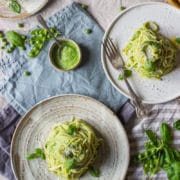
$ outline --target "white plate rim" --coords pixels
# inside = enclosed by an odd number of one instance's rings
[[[33,15],[39,11],[43,8],[45,7],[45,5],[50,1],[48,0],[44,0],[42,4],[41,3],[41,7],[40,5],[37,9],[35,9],[29,13],[28,13],[25,15],[21,15],[21,13],[11,17],[5,16],[1,16],[0,14],[0,19],[21,19],[29,17]]]
[[[102,39],[102,44],[105,41],[108,36],[110,31],[111,31],[112,27],[120,17],[126,13],[126,12],[139,6],[148,5],[154,5],[152,4],[159,5],[165,5],[175,9],[177,9],[169,4],[161,2],[145,2],[143,3],[138,3],[135,5],[131,6],[128,8],[119,13],[110,23],[107,28]],[[101,43],[101,60],[104,71],[106,75],[106,76],[116,90],[117,90],[122,94],[127,97],[127,98],[132,99],[126,92],[117,87],[112,78],[106,67],[106,64],[104,59],[106,59],[105,55],[104,54],[103,46]],[[143,103],[148,104],[159,104],[168,102],[177,98],[180,97],[180,91],[179,94],[175,96],[165,100],[159,101],[150,101],[142,100]]]
[[[20,128],[24,118],[29,114],[37,107],[44,103],[48,102],[50,100],[61,97],[65,96],[69,96],[80,97],[85,98],[96,103],[101,106],[105,108],[106,111],[117,118],[117,122],[123,133],[125,138],[125,142],[127,146],[127,166],[125,168],[124,174],[122,175],[123,179],[124,180],[126,176],[128,169],[130,161],[130,147],[128,137],[124,127],[121,122],[119,117],[110,109],[104,104],[101,102],[89,96],[78,94],[61,94],[63,95],[58,95],[49,97],[40,101],[34,105],[28,110],[27,111],[19,120],[14,131],[11,141],[10,150],[10,161],[13,173],[16,179],[18,180],[16,173],[14,169],[12,154],[13,154],[13,146],[15,143],[15,139],[17,135],[19,128]]]

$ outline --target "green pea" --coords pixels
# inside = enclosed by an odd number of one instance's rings
[[[15,48],[16,46],[12,44],[10,44],[10,48]]]
[[[51,37],[48,33],[46,37],[48,39],[50,39]]]
[[[11,53],[12,51],[9,47],[7,50],[6,48],[6,53]]]
[[[5,47],[4,46],[0,46],[0,49],[4,49]]]
[[[8,41],[4,38],[3,37],[2,42],[6,42]]]
[[[21,39],[26,39],[26,36],[24,35],[20,36],[23,38]]]
[[[92,30],[90,29],[85,29],[85,33],[88,34],[92,33]]]
[[[120,11],[122,11],[127,8],[123,6],[120,6]]]
[[[0,38],[3,38],[4,36],[1,32],[0,34]]]
[[[28,71],[24,71],[23,74],[25,76],[30,76],[31,74],[32,73]]]
[[[20,28],[24,27],[24,24],[23,23],[19,23],[16,25]]]
[[[9,42],[5,41],[2,43],[4,46],[8,45],[8,43]]]
[[[25,45],[24,47],[19,47],[23,50],[27,50],[26,49]]]

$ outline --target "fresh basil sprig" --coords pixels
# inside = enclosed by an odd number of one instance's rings
[[[179,180],[180,178],[180,151],[176,149],[170,145],[170,142],[172,135],[171,129],[169,125],[163,122],[160,126],[159,131],[160,129],[160,138],[151,130],[149,130],[149,129],[145,131],[149,139],[150,140],[144,143],[145,150],[141,152],[136,155],[134,160],[138,163],[142,163],[144,173],[149,175],[151,176],[156,173],[161,169],[165,171],[169,180]]]
[[[15,0],[9,0],[8,5],[8,6],[13,12],[20,13],[21,11],[21,7],[19,3]]]

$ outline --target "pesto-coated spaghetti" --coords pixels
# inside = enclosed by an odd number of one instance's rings
[[[163,36],[158,33],[158,26],[156,23],[152,22],[149,21],[142,24],[141,28],[136,29],[132,36],[129,40],[125,47],[122,50],[123,52],[127,57],[126,67],[129,69],[134,69],[142,76],[150,78],[155,78],[159,79],[164,75],[170,72],[175,67],[176,63],[177,48],[174,45],[169,39]]]
[[[102,140],[96,136],[93,130],[85,121],[78,119],[73,118],[71,122],[65,122],[56,124],[51,131],[44,145],[44,149],[46,160],[47,165],[49,170],[53,172],[59,176],[68,179],[78,179],[88,168],[94,161],[97,154],[97,150]]]

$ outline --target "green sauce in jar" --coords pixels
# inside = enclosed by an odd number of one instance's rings
[[[52,58],[55,66],[60,69],[64,70],[68,70],[72,69],[78,65],[80,60],[80,52],[79,48],[75,43],[75,42],[68,40],[64,39],[59,41],[60,43],[61,48],[59,50],[59,48],[55,43],[55,45],[52,50],[51,55]]]

